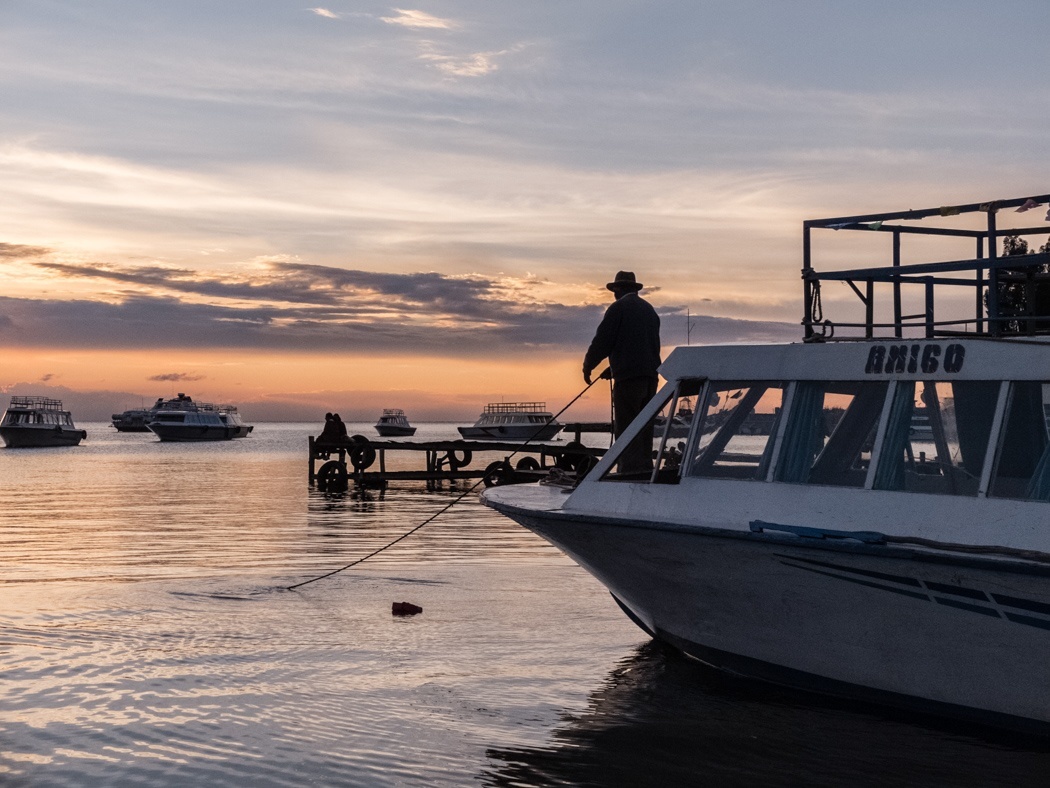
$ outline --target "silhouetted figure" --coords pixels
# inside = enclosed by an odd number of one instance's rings
[[[614,435],[618,438],[644,407],[655,395],[658,383],[658,370],[660,363],[660,320],[654,308],[637,294],[643,285],[637,282],[633,272],[620,271],[606,287],[615,295],[615,301],[608,308],[587,351],[583,364],[584,379],[590,385],[592,371],[603,360],[608,358],[613,385]],[[651,423],[621,455],[618,463],[619,473],[643,473],[652,470],[653,427]]]
[[[332,418],[339,437],[344,439],[349,435],[345,424],[341,419],[338,413],[334,413]]]
[[[336,423],[335,416],[331,413],[325,413],[325,424],[321,433],[318,437],[316,442],[323,443],[336,443],[340,438],[340,433],[339,426],[341,422]],[[345,435],[345,426],[341,434]]]

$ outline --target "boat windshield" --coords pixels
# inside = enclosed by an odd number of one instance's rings
[[[687,379],[680,381],[675,390],[667,390],[662,393],[659,409],[643,426],[635,438],[628,443],[618,442],[612,449],[617,460],[601,478],[612,481],[651,481],[659,483],[678,483],[688,435],[693,425],[691,399],[699,395],[703,387],[704,379]]]
[[[664,390],[654,415],[630,443],[613,447],[615,461],[602,480],[675,483],[684,478],[777,482],[945,495],[998,497],[1050,502],[1050,384],[1037,381],[908,380],[894,381],[681,381],[676,390]],[[687,405],[698,393],[695,418]]]
[[[1011,384],[1004,416],[1003,437],[991,485],[990,494],[999,497],[1020,498],[1044,501],[1050,501],[1050,442],[1047,430],[1047,419],[1050,414],[1050,384],[1026,381]]]
[[[884,381],[855,382],[803,381],[795,384],[792,393],[792,407],[786,424],[774,477],[778,481],[856,487],[864,487],[871,460],[878,425],[888,389],[888,383]]]
[[[767,381],[743,382],[720,382],[709,387],[706,404],[708,414],[696,444],[690,468],[690,475],[724,478],[747,479],[764,479],[768,471],[773,440],[782,410],[784,383]]]
[[[918,382],[901,380],[898,384],[887,417],[881,460],[874,476],[873,488],[880,489],[963,495],[977,495],[988,446],[1000,384],[993,381]]]

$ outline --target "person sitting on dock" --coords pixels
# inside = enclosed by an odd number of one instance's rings
[[[586,353],[583,364],[584,381],[590,386],[593,369],[607,357],[613,385],[614,435],[618,438],[644,407],[655,395],[658,383],[658,370],[660,363],[660,320],[654,308],[637,294],[644,286],[636,280],[634,272],[620,271],[606,287],[614,294],[615,300],[608,308]],[[619,473],[643,473],[652,470],[652,428],[651,424],[620,457]]]
[[[341,436],[339,427],[342,423],[341,421],[337,423],[335,420],[336,416],[329,412],[325,414],[325,424],[323,429],[317,439],[317,443],[337,443],[340,439],[346,435],[346,430],[344,425]]]
[[[332,415],[332,420],[334,424],[336,432],[338,438],[345,439],[348,437],[348,429],[337,412]]]

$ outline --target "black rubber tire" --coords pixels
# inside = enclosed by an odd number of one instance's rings
[[[446,456],[450,467],[453,471],[466,466],[472,461],[472,453],[470,449],[465,448],[460,450],[450,450]]]
[[[345,492],[350,484],[346,465],[338,460],[330,460],[322,465],[318,471],[316,477],[318,490],[322,492]]]
[[[540,470],[540,465],[534,457],[526,456],[520,459],[515,466],[517,471],[535,471]]]
[[[501,486],[512,482],[514,473],[512,468],[508,462],[504,461],[495,461],[486,467],[483,482],[485,487]]]
[[[580,467],[585,467],[584,465],[589,459],[588,455],[571,453],[574,450],[581,450],[585,448],[583,444],[577,441],[571,441],[564,446],[565,453],[559,456],[555,464],[559,468],[569,471],[578,472]]]
[[[355,440],[348,452],[348,458],[355,471],[362,471],[368,468],[375,462],[377,455],[376,451],[366,438],[361,441]]]

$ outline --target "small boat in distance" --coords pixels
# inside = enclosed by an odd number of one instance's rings
[[[112,415],[112,424],[119,432],[150,432],[148,425],[153,418],[155,410],[164,402],[163,398],[158,398],[154,406],[149,408],[128,409],[121,413]]]
[[[375,426],[377,433],[381,436],[387,437],[400,436],[412,436],[416,431],[416,427],[411,426],[403,409],[385,409]]]
[[[553,419],[552,413],[547,410],[544,402],[489,403],[472,427],[459,427],[458,430],[464,438],[498,440],[533,440],[542,441],[551,440],[564,426]]]
[[[161,441],[217,441],[246,437],[253,429],[253,425],[246,425],[242,421],[236,407],[229,405],[219,405],[194,401],[182,392],[175,398],[161,402],[151,411],[152,418],[148,425],[149,429],[156,434]]]
[[[86,437],[86,431],[76,428],[69,411],[65,410],[60,400],[34,396],[12,396],[9,406],[0,422],[0,436],[8,448],[49,447],[76,446]]]

